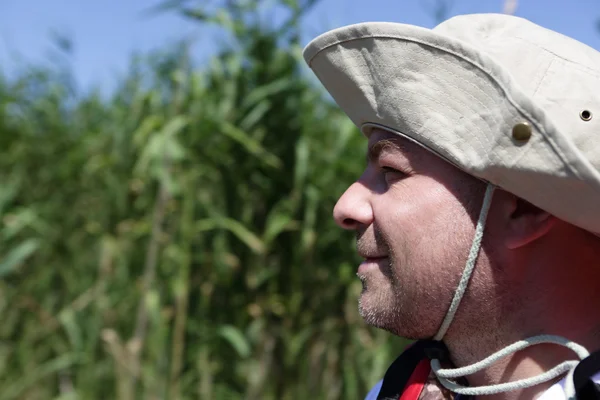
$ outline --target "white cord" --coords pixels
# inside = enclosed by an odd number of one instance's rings
[[[573,370],[579,361],[566,361],[546,372],[536,376],[512,382],[487,386],[473,387],[465,387],[457,384],[449,379],[467,376],[484,369],[501,359],[526,348],[533,345],[544,343],[550,343],[564,346],[575,352],[580,359],[587,357],[590,353],[582,346],[559,336],[547,335],[542,335],[519,341],[495,353],[481,361],[465,367],[453,369],[442,369],[439,360],[431,360],[431,367],[441,384],[448,389],[460,394],[477,396],[495,394],[513,390],[531,387],[555,378],[565,373]]]
[[[451,379],[473,374],[486,368],[503,358],[534,345],[545,343],[555,344],[564,346],[575,352],[580,359],[586,358],[590,354],[584,347],[560,336],[550,335],[541,335],[518,341],[489,356],[483,360],[465,367],[452,369],[439,369],[436,374],[440,377]]]
[[[464,395],[472,395],[476,396],[494,394],[531,387],[553,379],[568,372],[565,390],[568,400],[575,400],[575,391],[573,381],[573,372],[579,361],[566,361],[539,375],[517,381],[492,385],[476,387],[464,387],[450,380],[456,378],[467,376],[486,368],[501,359],[535,344],[550,343],[561,345],[573,350],[581,360],[588,356],[589,352],[582,346],[563,337],[550,335],[541,335],[516,342],[495,353],[481,361],[465,367],[453,369],[442,369],[439,360],[435,359],[431,360],[431,366],[439,381],[443,386],[452,391]],[[481,211],[477,224],[474,238],[464,270],[447,313],[434,339],[441,342],[454,318],[463,296],[467,288],[480,251],[484,230],[495,187],[488,183],[485,194]]]
[[[467,387],[459,385],[445,378],[438,378],[439,381],[443,386],[452,391],[464,395],[478,396],[495,394],[520,389],[531,387],[555,378],[573,369],[578,363],[578,361],[567,361],[546,372],[533,377],[511,382],[486,386],[472,387]]]
[[[449,327],[453,320],[461,300],[467,288],[478,257],[488,213],[491,205],[493,195],[495,188],[492,184],[488,184],[485,194],[482,207],[476,228],[475,235],[469,254],[466,265],[450,306],[442,323],[434,339],[440,341],[445,335]]]

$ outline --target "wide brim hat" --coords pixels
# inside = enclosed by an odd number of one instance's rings
[[[600,54],[591,47],[518,17],[499,14],[471,14],[452,18],[432,29],[398,23],[374,22],[355,24],[324,33],[309,43],[303,51],[305,60],[338,105],[368,138],[373,128],[381,128],[413,141],[470,174],[516,195],[568,222],[597,234],[600,228]]]

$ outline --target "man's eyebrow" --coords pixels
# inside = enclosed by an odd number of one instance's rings
[[[380,154],[385,150],[391,149],[392,151],[402,152],[406,150],[396,141],[388,139],[384,139],[377,142],[368,148],[367,157],[367,162],[372,163],[376,162],[379,158]]]

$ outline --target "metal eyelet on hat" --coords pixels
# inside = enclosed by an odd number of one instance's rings
[[[514,139],[519,142],[526,142],[531,138],[532,134],[532,129],[530,125],[526,122],[522,122],[515,125],[514,126],[512,130],[512,134],[513,138]]]
[[[592,119],[592,115],[591,111],[587,110],[582,110],[580,114],[580,118],[584,121],[589,121]]]

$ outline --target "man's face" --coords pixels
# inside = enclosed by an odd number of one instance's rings
[[[358,275],[364,285],[359,304],[361,314],[367,323],[390,331],[400,336],[416,339],[434,336],[446,312],[463,269],[474,234],[476,221],[485,187],[482,183],[462,172],[432,153],[399,136],[375,129],[369,138],[368,165],[362,176],[341,196],[334,210],[334,218],[341,227],[357,231],[357,251],[365,260],[358,268]]]

